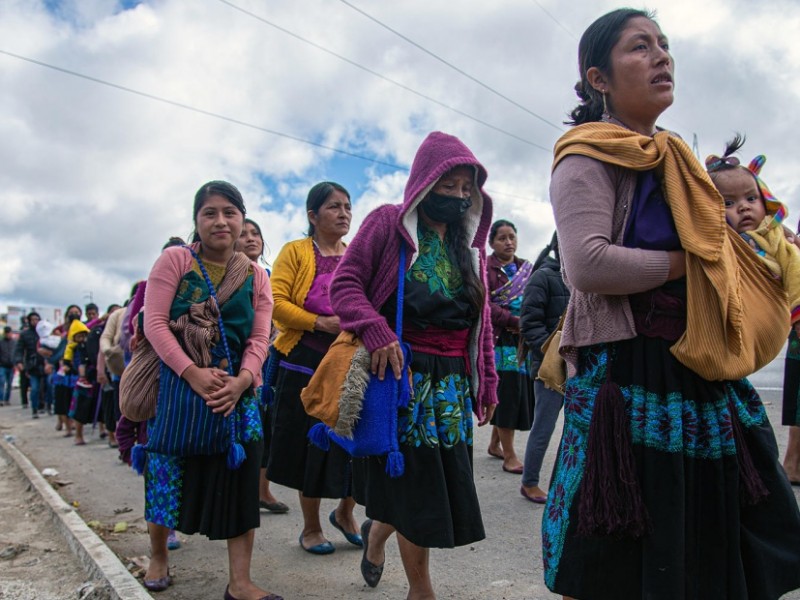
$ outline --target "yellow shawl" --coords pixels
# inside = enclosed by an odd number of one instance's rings
[[[708,380],[732,380],[747,376],[773,359],[781,349],[789,330],[789,311],[785,293],[753,251],[726,222],[723,199],[699,162],[681,139],[662,130],[651,138],[613,124],[597,122],[574,127],[556,142],[553,169],[566,155],[577,154],[636,171],[657,170],[662,179],[666,200],[669,205],[682,246],[686,253],[687,299],[687,330],[671,349],[678,360]]]

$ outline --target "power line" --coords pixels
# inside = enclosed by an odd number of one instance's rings
[[[561,132],[564,131],[562,127],[548,120],[507,96],[498,91],[426,48],[357,7],[346,0],[339,0],[339,1],[402,39],[430,56],[440,62],[492,93],[541,121]]]
[[[17,59],[89,81],[169,105],[252,129],[267,133],[362,160],[394,169],[408,171],[406,167],[383,161],[346,150],[323,144],[247,122],[166,98],[138,90],[44,62],[0,49],[0,53]]]
[[[575,40],[579,42],[579,38],[574,34],[565,26],[552,14],[537,0],[532,0],[541,10],[563,30]],[[672,122],[682,127],[684,130],[687,129],[682,123],[673,118],[665,117],[664,119],[667,123]]]
[[[574,34],[553,15],[537,0],[532,0],[542,11],[562,29],[568,34],[575,40],[578,41],[578,37]]]
[[[241,7],[228,0],[218,0],[219,2],[290,36],[378,78],[407,91],[415,95],[491,129],[526,144],[540,149],[549,153],[552,149],[531,141],[505,130],[420,92],[402,83],[385,76],[384,75],[316,43]]]
[[[1,49],[0,53],[16,59],[72,76],[175,107],[235,124],[323,149],[401,171],[408,172],[408,167],[386,162],[342,149],[330,146],[253,124],[162,97],[101,79]],[[490,195],[503,196],[526,200],[532,200],[530,198],[505,192],[486,190]]]

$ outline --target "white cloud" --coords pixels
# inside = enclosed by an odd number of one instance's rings
[[[0,296],[0,300],[62,305],[80,301],[89,289],[101,305],[123,299],[133,280],[144,277],[167,236],[189,234],[193,193],[206,180],[221,178],[235,182],[244,192],[250,212],[262,225],[273,259],[284,242],[299,237],[306,227],[304,203],[308,188],[323,177],[343,182],[353,192],[354,228],[374,205],[401,200],[406,174],[142,97],[0,54]],[[551,153],[515,140],[362,71],[219,2],[152,1],[125,11],[113,0],[65,1],[55,16],[36,0],[9,0],[0,5],[0,49],[255,125],[408,166],[420,141],[433,128],[459,135],[488,168],[497,217],[511,218],[520,227],[520,255],[533,258],[548,240],[554,224],[547,197]],[[800,7],[790,0],[760,2],[661,0],[650,3],[671,42],[677,65],[677,100],[663,120],[690,141],[696,132],[703,152],[718,151],[734,129],[748,133],[744,156],[765,152],[770,159],[763,173],[774,193],[798,213],[795,151],[791,133],[798,130],[800,52],[794,42],[800,23]],[[355,3],[382,21],[551,122],[560,124],[575,102],[577,40],[528,0],[451,3],[410,0],[400,3]],[[341,3],[235,0],[239,6],[442,102],[549,149],[560,131],[504,101]],[[566,3],[540,2],[574,35],[618,3],[607,0]]]

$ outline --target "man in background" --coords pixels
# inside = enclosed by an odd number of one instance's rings
[[[0,405],[10,406],[10,399],[14,370],[14,355],[15,345],[11,333],[13,329],[9,326],[4,326],[2,338],[0,338]]]
[[[41,395],[43,391],[44,367],[44,359],[38,352],[38,343],[39,337],[36,331],[36,326],[41,318],[37,312],[30,312],[27,317],[27,328],[22,330],[17,341],[14,354],[14,360],[20,374],[24,373],[30,381],[30,401],[32,413],[32,418],[37,419],[38,415]],[[27,400],[21,392],[23,407],[27,405]]]

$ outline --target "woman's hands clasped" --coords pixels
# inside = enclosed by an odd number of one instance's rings
[[[215,367],[203,368],[193,365],[185,370],[182,376],[190,385],[195,392],[204,400],[214,413],[221,413],[226,417],[233,411],[240,397],[253,384],[253,376],[248,370],[244,369],[236,376],[231,376],[225,371]]]

